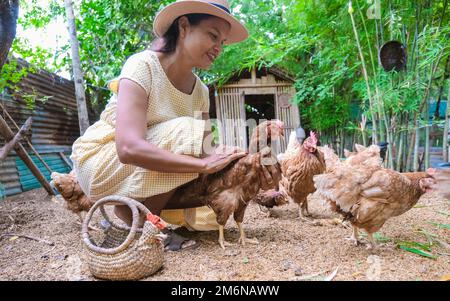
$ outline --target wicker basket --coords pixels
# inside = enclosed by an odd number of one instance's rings
[[[87,215],[83,223],[82,230],[82,238],[85,245],[85,253],[87,258],[90,271],[96,278],[111,280],[136,280],[147,277],[153,274],[162,267],[164,260],[164,250],[160,238],[156,235],[161,234],[159,230],[154,224],[147,220],[144,224],[143,228],[138,229],[140,211],[151,217],[150,211],[144,205],[130,198],[119,196],[108,196],[96,202]],[[104,217],[111,225],[105,232],[105,237],[99,247],[91,241],[88,231],[88,226],[94,212],[99,206],[101,212]],[[126,205],[132,210],[132,226],[119,225],[110,219],[104,208],[104,204],[113,205]]]

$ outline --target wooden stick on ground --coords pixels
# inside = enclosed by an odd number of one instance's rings
[[[0,149],[0,161],[4,160],[8,155],[8,154],[14,147],[24,136],[26,131],[30,129],[32,122],[32,117],[29,117],[26,121],[24,125],[20,128],[19,132],[15,135],[13,139],[6,143],[4,147]]]
[[[54,246],[54,243],[50,241],[45,240],[35,237],[27,235],[16,234],[12,233],[4,233],[6,234],[1,234],[0,237],[12,236],[12,237],[16,236],[20,238],[24,238],[37,241],[43,243],[47,244],[51,246]]]

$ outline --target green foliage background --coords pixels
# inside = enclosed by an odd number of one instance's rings
[[[450,51],[450,14],[447,0],[430,0],[408,1],[393,0],[381,1],[381,19],[369,19],[365,13],[376,1],[352,0],[355,27],[369,78],[368,83],[375,104],[370,107],[368,90],[362,71],[362,61],[360,57],[346,0],[321,1],[317,0],[231,0],[232,12],[245,23],[251,36],[244,42],[226,47],[211,70],[198,72],[206,82],[221,85],[233,74],[256,65],[267,66],[277,65],[295,76],[297,93],[294,100],[300,107],[303,126],[323,133],[344,130],[370,136],[371,127],[361,128],[360,123],[363,118],[367,118],[369,123],[379,123],[379,139],[384,141],[386,132],[392,131],[396,136],[402,131],[412,131],[418,124],[426,127],[429,115],[420,110],[431,99],[446,98],[449,72],[448,59]],[[128,56],[148,47],[153,38],[152,31],[152,22],[157,11],[172,1],[164,0],[149,1],[145,0],[75,0],[75,9],[83,68],[89,96],[99,113],[110,97],[109,91],[105,88],[108,81],[118,75],[121,67]],[[22,57],[37,66],[51,71],[70,70],[70,45],[64,45],[53,54],[44,49],[32,49],[20,36],[14,43],[12,55]],[[37,5],[37,0],[20,2],[25,14],[19,21],[25,28],[45,28],[54,18],[65,17],[64,1],[50,0],[46,9]],[[406,45],[408,52],[407,72],[385,72],[378,64],[378,49],[387,40],[397,40]],[[16,82],[18,76],[10,73],[11,68],[4,68],[0,87]]]

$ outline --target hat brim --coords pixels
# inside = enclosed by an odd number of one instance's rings
[[[248,31],[239,21],[222,9],[206,2],[194,1],[179,1],[181,2],[176,2],[169,5],[159,12],[154,21],[153,26],[155,34],[159,37],[163,36],[167,31],[175,19],[183,15],[195,13],[207,14],[222,18],[230,24],[230,31],[224,43],[227,45],[239,42],[245,40],[248,36]]]

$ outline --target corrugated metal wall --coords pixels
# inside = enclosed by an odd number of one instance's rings
[[[34,74],[30,74],[20,82],[20,96],[0,95],[0,101],[19,127],[23,125],[25,121],[31,115],[33,119],[31,138],[32,145],[41,155],[53,171],[65,171],[70,169],[59,156],[59,152],[69,155],[71,151],[71,146],[79,134],[78,116],[73,82],[42,70]],[[21,160],[12,151],[5,161],[0,163],[0,194],[10,195],[19,193],[36,187],[34,176],[30,176],[31,172],[20,165]],[[35,109],[28,109],[23,95],[36,95]],[[14,132],[18,131],[0,107],[0,113]],[[48,176],[48,172],[41,163],[39,168]],[[0,136],[0,146],[4,145],[4,140]],[[27,144],[23,143],[26,149],[32,154]],[[27,65],[25,61],[20,61],[21,65]]]

